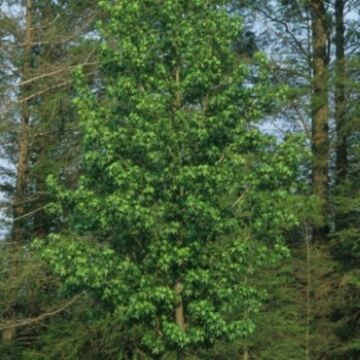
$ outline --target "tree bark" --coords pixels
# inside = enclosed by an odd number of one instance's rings
[[[30,140],[29,124],[30,120],[30,116],[29,101],[23,101],[21,107],[21,111],[20,124],[18,138],[18,161],[16,175],[16,181],[14,201],[14,219],[20,219],[14,221],[13,230],[13,239],[17,244],[21,244],[24,240],[25,231],[23,222],[21,218],[25,213],[25,207],[28,163],[28,159]],[[30,77],[29,71],[31,67],[32,37],[33,37],[32,20],[32,0],[26,0],[25,36],[24,44],[23,63],[21,71],[22,78],[22,82],[25,82],[21,89],[21,94],[23,98],[26,98],[31,89],[31,84],[26,82]]]
[[[175,285],[175,293],[177,297],[177,302],[175,310],[175,321],[178,326],[184,331],[186,330],[185,317],[184,312],[184,308],[182,300],[181,291],[182,293],[182,285],[178,280]]]
[[[30,141],[29,125],[30,119],[29,101],[24,101],[21,106],[20,113],[20,121],[18,137],[18,160],[16,174],[16,179],[13,208],[13,218],[12,236],[14,244],[11,263],[9,270],[9,279],[17,279],[19,272],[19,259],[21,256],[21,245],[24,244],[26,233],[25,233],[23,217],[26,211],[26,195],[27,179],[28,157]],[[24,39],[24,44],[23,61],[21,69],[22,82],[28,80],[30,75],[29,70],[31,66],[32,38],[33,37],[32,20],[32,0],[27,0],[26,5]],[[14,316],[15,309],[17,301],[17,290],[16,287],[10,290],[13,305],[4,316],[10,317]],[[16,328],[10,330],[6,328],[2,333],[2,337],[4,341],[11,342],[15,340],[16,336]],[[26,84],[21,87],[21,96],[26,98],[31,88],[31,84]]]
[[[312,124],[312,151],[313,155],[312,174],[312,184],[313,192],[320,199],[321,205],[321,212],[324,222],[320,225],[315,225],[313,232],[313,240],[316,242],[325,242],[328,232],[327,218],[328,216],[328,192],[329,176],[328,172],[329,156],[328,116],[329,112],[328,105],[328,73],[327,44],[328,42],[326,13],[324,0],[311,0],[310,6],[312,21],[312,43],[313,59],[312,63],[313,69],[312,93],[311,102]]]
[[[244,346],[243,359],[244,360],[250,360],[250,358],[248,348],[247,346]]]

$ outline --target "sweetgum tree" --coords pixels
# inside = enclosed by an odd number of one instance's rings
[[[43,256],[63,278],[68,291],[85,289],[122,323],[128,337],[128,347],[157,357],[168,351],[175,351],[181,356],[192,347],[210,345],[220,338],[229,340],[250,335],[254,329],[253,316],[259,309],[261,293],[252,283],[252,274],[262,263],[277,260],[287,252],[281,241],[283,232],[297,222],[294,212],[299,202],[288,192],[296,193],[296,172],[299,155],[298,141],[291,139],[278,145],[274,139],[262,134],[254,125],[266,108],[270,108],[276,99],[282,96],[282,91],[272,89],[262,65],[264,60],[258,55],[256,64],[246,66],[232,49],[242,31],[239,17],[229,13],[226,1],[178,1],[113,0],[99,2],[107,16],[98,26],[104,39],[99,81],[95,89],[89,89],[80,73],[76,103],[83,133],[81,174],[76,185],[70,189],[61,185],[61,179],[50,178],[49,183],[58,200],[51,208],[69,229],[65,232],[51,234],[46,243],[38,243]]]

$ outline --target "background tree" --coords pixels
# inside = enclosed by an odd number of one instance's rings
[[[353,80],[356,76],[350,68],[355,69],[358,45],[356,25],[356,16],[359,5],[358,1],[333,2],[292,1],[250,2],[242,1],[237,3],[248,16],[250,27],[254,20],[267,25],[258,27],[256,34],[257,48],[266,49],[272,61],[272,69],[275,80],[288,83],[291,87],[288,105],[283,107],[283,112],[274,115],[275,127],[280,123],[280,134],[284,128],[291,132],[300,130],[307,134],[310,145],[320,134],[324,145],[313,147],[314,161],[312,169],[322,157],[322,165],[317,170],[319,176],[323,178],[323,194],[330,190],[328,196],[323,196],[323,222],[315,226],[316,232],[326,233],[326,222],[333,229],[349,223],[349,208],[341,210],[346,198],[333,197],[340,192],[353,191],[346,180],[346,174],[352,166],[352,144],[356,143],[355,117],[355,109],[353,101],[356,97],[356,86]],[[344,296],[339,269],[334,260],[339,262],[340,243],[335,247],[336,240],[322,242],[326,245],[318,245],[303,246],[304,251],[314,251],[309,255],[311,271],[310,284],[323,283],[322,290],[329,289],[326,296],[318,294],[315,288],[310,292],[312,299],[309,303],[315,305],[321,299],[330,299],[322,304],[322,310],[327,306],[327,311],[321,311],[317,308],[311,309],[312,325],[311,342],[324,344],[322,351],[312,345],[314,357],[332,356],[335,347],[339,346],[339,339],[334,339],[335,325],[333,317]],[[313,47],[317,39],[322,41],[320,61],[324,66],[323,79],[318,84],[322,89],[316,89],[317,94],[322,93],[322,98],[315,94],[314,59],[320,52],[315,53]],[[322,15],[319,13],[315,20],[322,26],[322,40],[318,37],[320,28],[315,30],[311,15],[314,11],[314,6],[322,6]],[[314,122],[314,115],[323,108],[324,121]],[[299,255],[298,245],[289,238],[288,243],[293,251]],[[326,132],[326,127],[330,128],[327,136]],[[323,272],[325,268],[333,270]],[[334,189],[334,182],[339,185]],[[305,241],[304,236],[298,241]],[[307,269],[305,261],[303,269]],[[352,261],[351,267],[356,267]],[[323,259],[318,258],[322,253]],[[316,257],[317,263],[312,262]],[[298,294],[297,298],[303,298]],[[325,115],[328,111],[327,120]]]
[[[75,138],[67,133],[71,124],[73,131],[77,128],[71,103],[72,81],[71,72],[78,63],[85,64],[89,70],[95,63],[94,40],[84,40],[83,36],[91,31],[95,22],[94,2],[85,2],[80,6],[77,2],[65,1],[60,2],[28,0],[21,3],[8,1],[2,2],[1,12],[2,32],[1,48],[3,71],[1,94],[3,98],[1,118],[6,127],[2,135],[3,172],[8,176],[2,178],[4,194],[2,206],[11,222],[6,241],[1,242],[5,261],[2,265],[1,288],[6,290],[1,300],[1,311],[3,336],[8,340],[14,340],[16,329],[30,328],[30,334],[35,334],[34,326],[36,322],[27,320],[37,318],[40,313],[51,313],[56,306],[61,307],[61,296],[50,301],[48,290],[54,287],[53,277],[48,274],[40,276],[46,267],[29,249],[30,242],[34,236],[45,235],[54,222],[43,211],[49,201],[44,184],[46,176],[55,169],[68,167],[70,150],[69,145],[73,143]],[[76,19],[72,12],[87,9]],[[14,347],[20,342],[7,350],[16,357]]]

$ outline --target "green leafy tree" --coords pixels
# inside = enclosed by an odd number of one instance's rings
[[[193,347],[212,345],[218,339],[233,340],[240,337],[248,337],[254,330],[254,317],[259,308],[263,292],[253,284],[252,275],[262,264],[276,262],[288,252],[283,243],[283,232],[298,223],[289,199],[296,190],[297,166],[301,152],[299,139],[289,137],[288,141],[277,144],[276,139],[263,135],[255,125],[264,110],[283,96],[284,89],[273,89],[264,70],[264,58],[256,55],[257,63],[249,66],[242,63],[233,48],[241,34],[241,24],[238,16],[229,13],[226,1],[165,1],[160,6],[154,2],[117,0],[100,2],[108,17],[98,26],[104,39],[101,66],[102,75],[96,89],[88,89],[80,72],[77,104],[83,135],[81,175],[75,187],[68,188],[51,176],[49,184],[58,200],[50,209],[66,223],[67,231],[51,235],[46,243],[37,242],[43,256],[63,279],[68,291],[88,290],[116,318],[123,322],[130,338],[128,357],[135,348],[156,356],[174,350],[180,358]]]

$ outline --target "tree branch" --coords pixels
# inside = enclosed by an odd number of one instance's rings
[[[43,320],[49,317],[55,316],[56,315],[62,312],[68,308],[72,305],[82,296],[84,292],[81,293],[75,296],[61,307],[53,311],[48,312],[40,315],[36,317],[27,319],[20,321],[16,322],[12,322],[9,324],[5,324],[0,326],[0,331],[2,331],[8,329],[20,327],[29,325]]]

